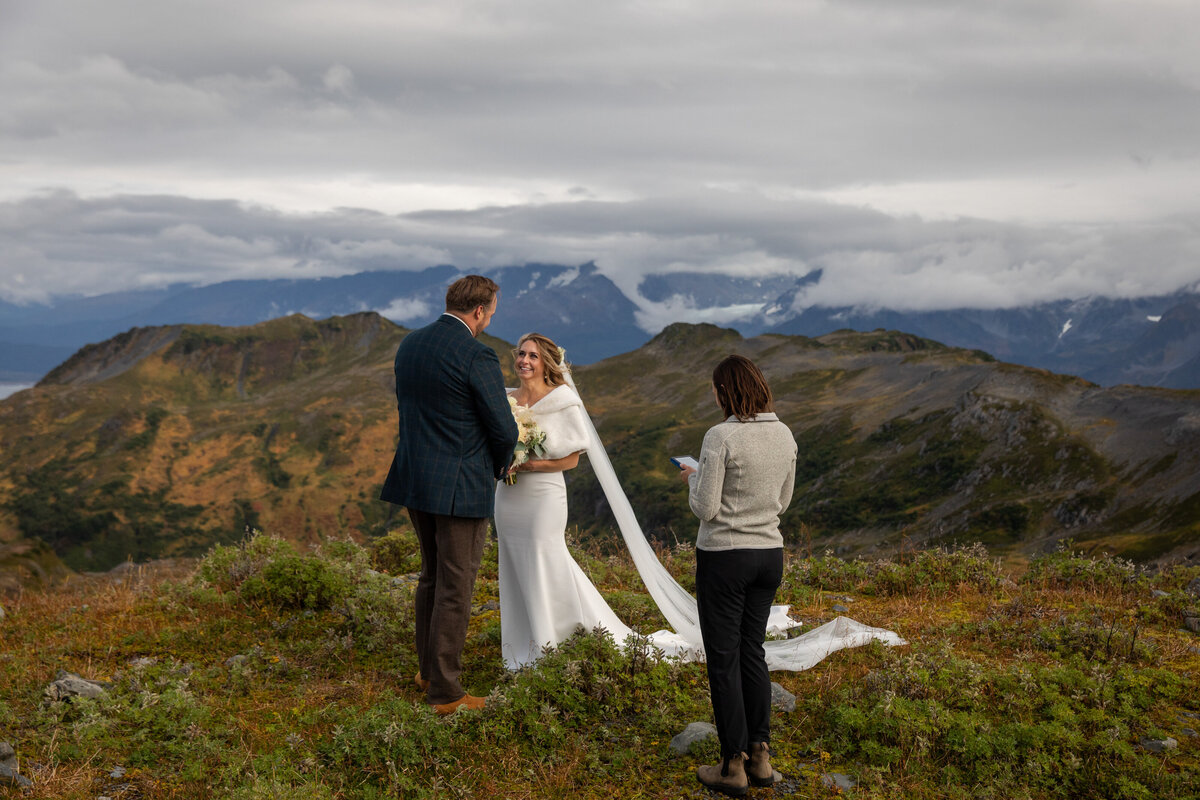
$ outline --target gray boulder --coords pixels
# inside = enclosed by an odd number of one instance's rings
[[[821,775],[821,780],[827,788],[836,789],[843,791],[847,791],[856,787],[857,783],[853,778],[841,773],[825,773]]]
[[[1200,577],[1192,579],[1186,587],[1186,591],[1193,596],[1200,597]]]
[[[776,682],[772,682],[771,687],[771,697],[772,707],[778,710],[789,713],[794,712],[796,707],[796,699],[795,695],[789,692]]]
[[[77,675],[60,671],[56,680],[47,686],[43,693],[50,702],[68,700],[73,697],[96,698],[106,694],[106,690],[101,684],[84,679]]]
[[[670,748],[676,753],[682,755],[687,754],[694,743],[717,737],[717,732],[715,726],[706,722],[692,722],[680,733],[671,739]]]
[[[1169,597],[1171,595],[1169,593],[1162,590],[1156,589],[1152,591],[1152,597],[1156,599],[1160,599]]]
[[[17,762],[14,749],[8,742],[0,742],[0,787],[7,786],[16,786],[22,788],[30,788],[34,784],[29,779],[22,776],[17,772]]]
[[[0,607],[0,621],[2,621],[6,618],[6,613],[4,608],[1,604]]]
[[[849,610],[847,606],[840,604],[835,604],[831,609],[836,613],[842,614],[849,613]]]
[[[1141,739],[1139,743],[1142,747],[1151,752],[1156,753],[1161,753],[1178,748],[1178,741],[1169,737],[1165,739]]]

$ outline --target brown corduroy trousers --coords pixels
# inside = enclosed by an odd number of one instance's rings
[[[488,518],[467,518],[433,514],[408,508],[421,548],[422,565],[414,599],[416,648],[421,676],[430,681],[426,701],[431,704],[451,703],[467,694],[461,683],[463,648],[470,618],[472,597],[486,536]]]

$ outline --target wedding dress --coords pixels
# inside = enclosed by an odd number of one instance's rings
[[[621,621],[571,555],[566,544],[567,502],[563,472],[520,472],[514,485],[499,482],[496,488],[495,518],[497,530],[503,659],[510,670],[537,661],[544,646],[560,644],[581,626],[588,630],[603,627],[621,644],[634,632]],[[589,440],[582,403],[571,387],[559,386],[529,408],[539,427],[547,434],[545,459],[557,459],[588,448]],[[653,644],[671,655],[688,656],[689,642],[669,631],[658,631],[650,637]]]
[[[632,632],[611,609],[571,556],[564,541],[568,507],[562,473],[521,472],[514,486],[498,483],[495,514],[499,546],[499,573],[503,656],[510,670],[537,660],[544,646],[560,644],[581,625],[589,630],[601,625],[621,644]],[[704,652],[695,599],[663,567],[643,533],[569,373],[564,372],[568,385],[557,387],[529,409],[547,435],[548,460],[585,450],[637,569],[649,593],[674,631],[657,631],[649,636],[651,643],[668,654],[688,660],[703,660]],[[892,646],[907,643],[893,631],[867,626],[845,617],[841,617],[795,638],[768,641],[765,645],[767,666],[772,670],[806,670],[841,648],[862,646],[875,639]],[[802,624],[788,618],[786,605],[772,606],[767,633],[777,635]]]

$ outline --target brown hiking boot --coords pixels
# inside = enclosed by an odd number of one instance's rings
[[[418,671],[414,676],[413,680],[416,686],[422,691],[427,691],[430,685],[430,681],[422,677],[420,672]]]
[[[764,742],[751,742],[748,748],[749,756],[745,769],[749,782],[756,787],[768,787],[783,781],[783,776],[769,764],[769,751],[768,744]]]
[[[473,710],[480,710],[484,708],[486,704],[486,698],[473,696],[469,694],[465,694],[462,698],[452,702],[443,704],[433,704],[432,707],[436,714],[443,716],[451,714],[462,708]]]
[[[743,755],[738,754],[730,758],[723,760],[722,764],[709,766],[700,766],[697,770],[698,780],[709,789],[731,796],[740,797],[747,794],[749,785],[745,769],[745,760]]]

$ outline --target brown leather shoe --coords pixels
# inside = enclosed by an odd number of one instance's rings
[[[430,685],[430,681],[422,677],[418,670],[413,679],[415,684],[421,691],[427,691]]]
[[[441,704],[433,704],[432,707],[436,714],[443,716],[456,712],[459,708],[464,708],[472,710],[480,710],[484,708],[486,704],[486,698],[473,696],[468,693],[458,700],[449,703]]]
[[[745,769],[745,759],[741,753],[724,760],[722,764],[697,767],[697,779],[705,786],[710,789],[730,796],[739,797],[746,795],[748,791],[749,783]]]
[[[751,742],[748,747],[749,758],[745,766],[745,771],[750,783],[757,787],[768,787],[783,781],[783,776],[770,765],[769,758],[769,748],[766,742]]]

